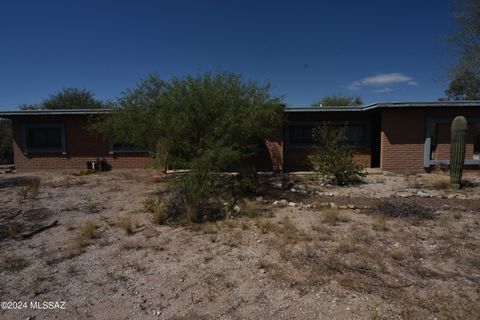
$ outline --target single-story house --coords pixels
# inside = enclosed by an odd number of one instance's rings
[[[284,124],[278,139],[266,142],[265,152],[252,160],[260,170],[291,171],[308,169],[307,157],[316,146],[312,138],[312,129],[321,125],[344,127],[348,143],[356,149],[355,161],[369,167],[395,172],[422,172],[429,171],[436,165],[449,163],[450,137],[450,124],[455,116],[462,115],[466,117],[469,123],[465,165],[468,169],[480,169],[480,101],[437,101],[435,102],[406,102],[378,103],[357,107],[323,107],[287,108],[284,112]],[[106,109],[86,109],[82,110],[59,110],[13,111],[0,112],[0,117],[11,119],[13,131],[14,158],[16,170],[61,169],[85,169],[85,162],[103,157],[114,168],[142,168],[151,165],[151,156],[148,151],[135,148],[131,146],[117,145],[96,136],[87,130],[88,121],[93,116],[114,111]]]

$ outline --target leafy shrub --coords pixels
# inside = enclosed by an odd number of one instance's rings
[[[320,147],[308,158],[314,170],[327,182],[336,185],[348,185],[361,182],[363,177],[365,177],[364,168],[353,161],[354,150],[345,143],[345,133],[343,129],[331,128],[325,126],[314,129],[313,136],[314,140],[319,143]]]
[[[385,216],[392,217],[412,217],[420,219],[429,219],[433,218],[433,208],[425,207],[414,202],[406,201],[398,202],[394,202],[386,200],[381,202],[374,208],[379,212],[383,213]]]

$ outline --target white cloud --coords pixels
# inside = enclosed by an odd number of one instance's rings
[[[380,74],[373,76],[364,78],[359,80],[352,83],[348,86],[350,90],[356,90],[360,89],[364,87],[372,86],[372,87],[389,85],[396,84],[403,84],[405,83],[409,85],[414,86],[419,85],[413,78],[408,76],[401,73],[387,73],[385,74]],[[381,88],[377,90],[382,90]]]
[[[372,90],[372,92],[377,93],[385,93],[395,91],[397,90],[387,87],[384,88]]]

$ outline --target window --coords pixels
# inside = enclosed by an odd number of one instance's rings
[[[65,154],[66,150],[65,145],[65,137],[63,124],[26,124],[24,131],[24,153],[61,153]]]
[[[353,124],[337,123],[326,123],[328,127],[345,130],[345,142],[350,145],[355,146],[369,146],[369,127],[367,123],[357,123]],[[298,124],[290,125],[288,128],[288,141],[289,145],[298,146],[303,146],[314,145],[315,141],[313,138],[314,129],[324,125],[323,123],[315,124],[302,124]]]
[[[291,126],[289,129],[289,142],[292,143],[314,143],[313,135],[312,135],[314,127],[312,126]]]

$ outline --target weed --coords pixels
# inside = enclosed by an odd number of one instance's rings
[[[429,181],[429,185],[434,189],[439,190],[447,190],[451,188],[450,178],[437,178]]]
[[[242,221],[240,227],[242,230],[247,230],[249,229],[249,225],[244,221]]]
[[[119,223],[120,227],[129,235],[133,233],[133,225],[130,216],[124,216],[120,219]]]
[[[372,229],[376,231],[388,231],[389,229],[387,222],[385,218],[385,215],[380,213],[380,214],[374,216],[372,224]]]
[[[339,222],[348,222],[349,218],[343,215],[336,209],[325,209],[324,211],[323,209],[322,222],[325,223],[332,225],[336,225]]]
[[[258,204],[254,201],[245,200],[243,204],[244,214],[249,217],[253,218],[258,216],[260,215],[260,211],[258,207]]]
[[[262,234],[265,234],[273,230],[274,227],[272,223],[268,220],[264,218],[257,218],[255,222],[256,227],[259,229]]]
[[[87,221],[82,227],[78,235],[75,237],[75,241],[78,247],[84,247],[89,245],[91,240],[95,238],[97,236],[96,232],[97,228],[97,226],[94,222],[90,221]]]

